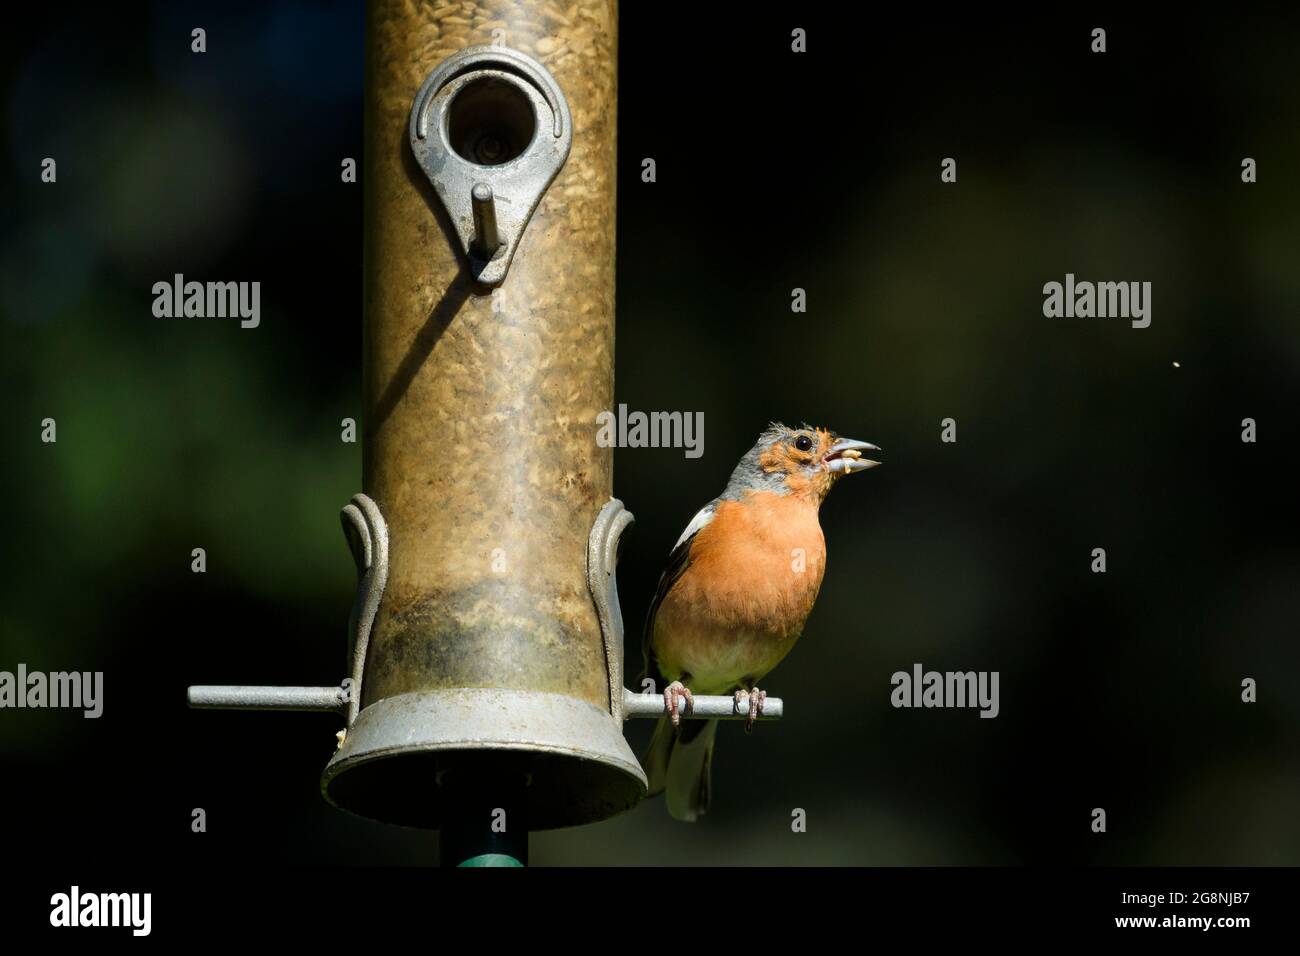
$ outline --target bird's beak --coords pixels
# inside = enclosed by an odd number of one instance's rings
[[[880,461],[862,458],[862,451],[880,451],[877,445],[867,442],[843,438],[831,447],[824,460],[827,468],[831,473],[850,474],[879,466]]]

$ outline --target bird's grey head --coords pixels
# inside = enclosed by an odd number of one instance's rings
[[[868,442],[842,438],[830,430],[805,425],[795,428],[773,422],[760,436],[755,445],[741,458],[721,498],[736,500],[756,492],[809,495],[820,501],[840,477],[875,467],[881,462],[861,458],[863,451],[879,451],[878,446]]]

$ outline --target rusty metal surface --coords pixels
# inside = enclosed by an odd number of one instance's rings
[[[619,536],[632,517],[612,498],[612,450],[597,445],[596,415],[612,406],[614,323],[615,8],[612,0],[561,7],[529,0],[417,4],[379,0],[368,5],[366,98],[363,489],[341,514],[359,574],[352,619],[350,676],[338,687],[191,687],[191,707],[344,711],[348,725],[320,783],[327,800],[346,810],[383,821],[464,831],[463,782],[517,784],[525,828],[539,829],[593,822],[631,808],[646,794],[646,778],[622,734],[622,625],[614,574]],[[510,176],[467,176],[472,224],[458,234],[434,192],[438,172],[417,132],[424,112],[414,98],[436,64],[465,48],[496,41],[539,59],[559,84],[568,159],[528,219],[505,205],[519,199]],[[491,76],[470,109],[448,84],[442,143],[485,168],[506,169],[526,146],[518,98],[499,87],[509,76]],[[412,149],[425,151],[426,177]]]
[[[595,414],[612,406],[613,367],[616,20],[614,4],[509,2],[409,4],[385,0],[369,5],[367,28],[365,222],[365,492],[379,504],[390,531],[390,575],[370,641],[361,705],[408,692],[460,687],[509,688],[564,694],[609,711],[608,672],[602,634],[585,578],[588,532],[611,490],[612,451],[596,445]],[[499,41],[537,59],[552,73],[567,98],[575,131],[570,155],[524,231],[506,280],[493,296],[467,274],[464,249],[406,142],[412,101],[427,76],[442,59],[467,47]]]

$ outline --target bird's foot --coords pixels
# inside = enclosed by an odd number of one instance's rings
[[[673,726],[679,726],[681,708],[679,700],[685,699],[687,711],[693,708],[693,696],[690,690],[679,681],[673,681],[664,689],[665,713],[670,716]]]
[[[745,732],[750,734],[757,718],[762,715],[766,696],[766,692],[754,687],[747,692],[742,690],[735,691],[735,700],[737,709],[747,706],[748,711],[745,726]]]

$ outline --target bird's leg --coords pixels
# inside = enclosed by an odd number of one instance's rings
[[[665,713],[670,716],[674,727],[679,726],[680,716],[680,706],[678,702],[680,698],[685,698],[688,712],[693,706],[693,696],[690,690],[679,681],[675,680],[666,687],[664,692],[665,708]]]
[[[735,692],[735,700],[737,708],[747,704],[748,712],[745,724],[745,732],[750,734],[757,718],[762,715],[766,696],[766,692],[752,686],[749,691],[739,690]]]

